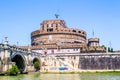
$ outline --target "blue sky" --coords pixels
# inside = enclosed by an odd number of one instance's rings
[[[44,20],[52,19],[56,19],[55,18],[54,14],[57,13],[61,16],[58,18],[65,20],[68,27],[77,28],[84,30],[87,32],[87,38],[93,37],[92,34],[93,30],[95,35],[95,37],[99,37],[100,39],[100,45],[105,44],[103,45],[110,46],[110,42],[114,50],[120,50],[120,6],[120,0],[0,0],[0,41],[1,43],[5,36],[8,36],[9,42],[11,45],[16,44],[17,44],[18,41],[18,45],[27,45],[31,43],[31,39],[30,36],[31,32],[40,28],[39,24]]]

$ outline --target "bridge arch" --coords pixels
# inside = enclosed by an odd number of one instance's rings
[[[23,70],[24,72],[26,67],[26,62],[25,64],[26,60],[23,54],[14,54],[11,59],[12,62],[16,62],[15,63],[22,74]]]
[[[41,60],[39,58],[35,57],[32,62],[33,62],[34,67],[36,71],[40,70],[41,68]],[[35,62],[38,62],[38,67],[35,67]]]

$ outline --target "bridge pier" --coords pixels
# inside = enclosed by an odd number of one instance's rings
[[[31,62],[31,49],[29,48],[27,52],[27,63],[26,70],[27,72],[31,72],[34,71],[34,67],[32,62],[31,64],[32,60]]]
[[[10,57],[10,50],[9,49],[7,37],[5,37],[5,39],[4,44],[1,44],[0,49],[1,47],[0,51],[1,55],[0,56],[1,60],[0,69],[1,67],[0,72],[5,73],[13,66],[11,65],[15,63],[11,62]]]

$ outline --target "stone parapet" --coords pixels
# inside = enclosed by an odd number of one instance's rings
[[[99,38],[90,38],[89,37],[88,42],[99,42]]]

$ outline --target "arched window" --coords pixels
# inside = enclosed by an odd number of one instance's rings
[[[53,24],[51,24],[51,27],[53,27]]]
[[[49,27],[48,23],[47,26],[48,27]]]
[[[58,30],[58,24],[56,24],[56,30]]]
[[[78,31],[78,33],[81,33],[81,31]]]
[[[76,32],[76,30],[73,30],[73,32]]]
[[[82,34],[85,34],[83,31]]]

